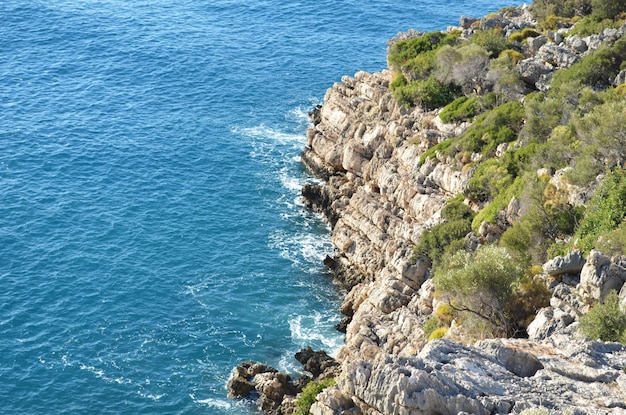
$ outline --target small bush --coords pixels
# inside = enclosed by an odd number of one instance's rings
[[[580,318],[580,330],[586,336],[594,340],[611,341],[624,341],[624,335],[626,331],[626,314],[622,312],[619,307],[619,300],[617,292],[613,290],[608,294],[603,303],[598,303],[592,308],[590,312]]]
[[[447,294],[450,299],[450,306],[456,311],[463,314],[467,320],[478,320],[478,324],[487,324],[492,335],[509,335],[514,333],[514,326],[507,312],[507,306],[513,294],[513,288],[520,279],[523,273],[521,267],[503,248],[488,245],[480,247],[475,253],[460,251],[451,256],[445,265],[435,272],[434,281],[437,288]]]
[[[431,76],[428,79],[415,81],[405,85],[396,87],[393,92],[394,98],[401,104],[408,108],[418,105],[427,110],[432,110],[446,105],[455,99],[458,93],[454,87],[449,85],[444,85]]]
[[[520,43],[525,39],[522,34],[521,32],[515,32],[511,34],[508,39],[511,42],[520,42]]]
[[[626,0],[592,0],[592,10],[593,15],[599,18],[605,18],[612,19],[622,12],[626,11]]]
[[[309,382],[303,389],[300,395],[295,403],[296,409],[294,415],[308,415],[310,409],[312,405],[316,400],[317,395],[325,389],[334,385],[336,382],[334,378],[327,378],[329,379],[324,379],[317,382]]]
[[[421,36],[396,42],[388,49],[388,61],[391,66],[399,67],[406,64],[410,60],[426,52],[434,50],[444,45],[450,45],[456,42],[460,35],[458,31],[447,33],[446,32],[434,31],[425,34]]]
[[[604,46],[585,56],[578,62],[567,69],[557,71],[554,75],[552,82],[552,88],[558,88],[563,84],[569,82],[577,82],[598,89],[604,89],[611,85],[612,80],[619,72],[621,63],[626,59],[626,39],[619,39],[612,47]]]
[[[448,327],[440,327],[432,332],[428,338],[428,342],[436,339],[440,339],[444,337],[448,330]]]
[[[621,169],[615,169],[613,172],[609,173],[598,190],[597,190],[587,208],[584,216],[574,236],[579,239],[578,244],[582,252],[587,253],[593,249],[599,236],[617,229],[621,224],[626,214],[626,172]]]
[[[439,326],[450,326],[450,325],[454,318],[454,311],[449,304],[442,303],[438,305],[438,306],[434,313],[435,317],[439,322]]]
[[[424,232],[420,238],[420,240],[414,251],[414,259],[420,256],[424,256],[430,258],[433,263],[438,263],[447,251],[455,251],[461,249],[465,246],[464,238],[471,230],[471,222],[475,213],[470,208],[463,204],[463,198],[460,194],[446,203],[442,212],[442,216],[445,221],[432,227]]]
[[[464,150],[482,154],[487,157],[492,156],[499,144],[511,142],[515,140],[521,127],[524,114],[522,104],[518,102],[507,102],[480,116],[475,120],[471,127],[460,136],[460,142]]]
[[[579,21],[575,26],[571,28],[567,35],[567,36],[571,36],[576,35],[582,37],[591,36],[589,35],[600,33],[603,29],[608,28],[618,28],[621,24],[611,19],[602,18],[598,16],[587,16]]]
[[[514,292],[507,306],[507,311],[512,321],[514,328],[514,336],[526,337],[526,329],[541,308],[547,307],[550,303],[551,293],[542,280],[524,277],[516,287]]]
[[[449,105],[445,106],[439,115],[442,121],[448,123],[470,120],[484,111],[491,109],[495,104],[496,100],[495,94],[490,93],[483,97],[476,96],[470,97],[466,96],[462,96],[453,101]]]
[[[469,181],[467,192],[470,197],[483,202],[492,199],[496,197],[512,184],[514,179],[500,160],[496,159],[489,159],[479,165],[474,174]]]
[[[506,56],[513,64],[517,64],[519,61],[524,59],[524,58],[523,54],[517,51],[510,49],[505,49],[500,53],[499,58],[504,57]]]
[[[497,57],[503,50],[511,48],[511,44],[505,36],[500,28],[494,28],[492,29],[482,30],[475,33],[470,40],[488,51],[490,57]]]
[[[430,318],[424,323],[423,329],[424,331],[424,336],[425,338],[429,338],[432,333],[437,329],[440,327],[440,323],[438,319],[434,316]]]

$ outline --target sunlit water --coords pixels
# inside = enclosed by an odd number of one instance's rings
[[[322,266],[324,256],[332,252],[326,224],[303,208],[299,198],[301,184],[313,180],[300,165],[299,154],[305,143],[306,113],[322,100],[325,90],[345,74],[385,67],[386,40],[408,27],[431,30],[456,24],[461,14],[479,16],[511,1],[377,1],[305,1],[93,0],[0,0],[0,397],[2,414],[161,413],[243,414],[256,410],[249,402],[227,400],[225,385],[232,367],[243,360],[256,359],[293,373],[299,369],[292,355],[303,346],[335,351],[343,339],[332,327],[338,320],[339,295]]]

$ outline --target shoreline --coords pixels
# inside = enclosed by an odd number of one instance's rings
[[[535,408],[568,409],[578,414],[617,413],[626,409],[621,388],[626,388],[626,375],[619,370],[626,366],[626,346],[592,341],[578,335],[578,318],[590,309],[574,296],[582,277],[584,260],[570,255],[559,259],[557,270],[545,271],[545,278],[550,284],[552,298],[528,327],[528,339],[497,338],[482,339],[471,345],[454,322],[443,339],[429,340],[424,326],[443,302],[435,293],[430,259],[413,255],[423,233],[445,220],[442,211],[448,201],[466,191],[475,169],[459,169],[454,159],[441,157],[422,158],[426,151],[437,144],[461,136],[472,123],[443,123],[438,110],[402,106],[391,94],[394,75],[389,68],[377,73],[357,72],[353,77],[345,76],[326,91],[323,105],[311,110],[312,127],[307,130],[307,144],[301,156],[303,165],[324,183],[304,185],[302,192],[307,209],[323,214],[331,226],[331,241],[337,253],[323,262],[346,292],[340,311],[345,317],[337,328],[347,336],[336,359],[321,357],[300,360],[311,376],[293,381],[266,367],[255,367],[253,362],[238,368],[232,381],[261,394],[261,406],[267,414],[293,414],[304,383],[316,384],[332,377],[337,383],[319,392],[310,409],[313,415],[358,414],[497,414],[520,413]],[[459,31],[471,34],[475,29],[497,24],[510,31],[536,25],[526,7],[520,5],[479,19],[461,18]],[[544,66],[542,53],[554,53],[555,36],[532,42],[523,50],[528,56],[520,66],[522,79],[541,91],[549,78],[523,68]],[[495,223],[467,236],[467,244],[476,247],[494,241],[503,231]],[[584,53],[561,40],[558,51],[565,65],[572,65]],[[510,213],[508,208],[504,226],[512,226],[520,211]],[[320,370],[319,358],[328,363],[330,370]],[[231,396],[246,396],[238,391],[230,387]],[[277,400],[263,400],[274,395]]]

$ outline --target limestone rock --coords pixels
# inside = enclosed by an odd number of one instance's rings
[[[622,256],[611,258],[597,251],[591,251],[586,263],[581,272],[581,289],[586,296],[597,301],[603,301],[606,296],[612,290],[620,291],[626,280],[626,258]]]
[[[552,276],[556,276],[564,274],[576,274],[580,273],[586,263],[579,250],[575,250],[563,257],[556,257],[545,263],[543,266],[543,271]]]
[[[575,321],[575,315],[564,311],[562,309],[553,307],[547,307],[540,310],[534,320],[529,325],[527,328],[527,332],[530,340],[537,341],[548,339],[553,334],[562,331]]]

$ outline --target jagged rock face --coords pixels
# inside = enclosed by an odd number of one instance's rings
[[[326,92],[324,105],[312,113],[313,127],[307,131],[307,147],[301,156],[304,164],[325,183],[304,186],[303,193],[308,207],[325,214],[332,226],[332,239],[337,255],[324,261],[348,290],[340,311],[344,314],[345,345],[335,358],[342,364],[337,385],[321,393],[310,411],[313,415],[358,414],[495,414],[518,413],[530,407],[542,405],[555,410],[571,410],[573,414],[625,413],[626,353],[622,346],[608,346],[575,338],[578,317],[588,309],[576,290],[589,263],[576,254],[546,264],[554,297],[527,330],[532,340],[491,340],[469,347],[447,341],[425,342],[423,324],[436,307],[429,262],[411,259],[413,250],[424,230],[440,222],[443,204],[454,195],[465,191],[473,169],[460,170],[454,161],[435,157],[420,163],[422,152],[440,141],[460,135],[468,124],[444,125],[434,112],[403,108],[394,101],[389,90],[390,71],[373,74],[359,72],[353,77],[345,77]],[[529,42],[535,54],[517,65],[523,79],[543,90],[554,70],[574,64],[582,55],[623,34],[623,29],[589,38],[565,40],[559,33]],[[520,216],[520,201],[513,199],[497,224],[481,226],[474,245],[495,239]],[[570,204],[584,204],[590,195],[563,180],[565,170],[554,174],[553,185],[557,190],[573,195]],[[512,28],[530,26],[526,8],[521,11],[498,26]],[[468,18],[462,21],[464,37],[475,29]],[[596,266],[592,285],[603,274]],[[487,27],[497,20],[481,20],[480,24]],[[626,305],[626,289],[621,299]]]
[[[555,336],[552,341],[539,344],[525,340],[491,340],[479,342],[474,348],[443,340],[430,341],[416,356],[402,358],[382,354],[371,360],[356,357],[344,362],[344,376],[341,380],[340,389],[360,397],[363,413],[402,414],[457,414],[463,412],[473,414],[495,414],[518,413],[534,405],[579,414],[620,414],[626,409],[624,385],[626,374],[621,370],[626,362],[626,351],[623,345],[595,342],[580,339],[573,341],[571,336]]]
[[[418,290],[428,277],[429,263],[422,261],[412,262],[412,252],[424,229],[438,223],[444,203],[451,195],[463,191],[469,179],[469,173],[459,171],[436,160],[420,165],[419,158],[424,149],[455,132],[436,129],[435,115],[418,109],[409,112],[394,101],[389,88],[390,73],[386,71],[378,74],[357,73],[354,78],[346,77],[329,89],[315,125],[307,132],[308,146],[303,155],[306,165],[323,176],[330,172],[327,183],[305,187],[303,193],[309,206],[324,213],[333,225],[332,241],[340,254],[330,263],[349,291],[341,311],[352,318],[346,328],[346,345],[372,355],[382,350],[390,353],[411,354],[424,344],[422,327],[425,316],[420,310]]]

